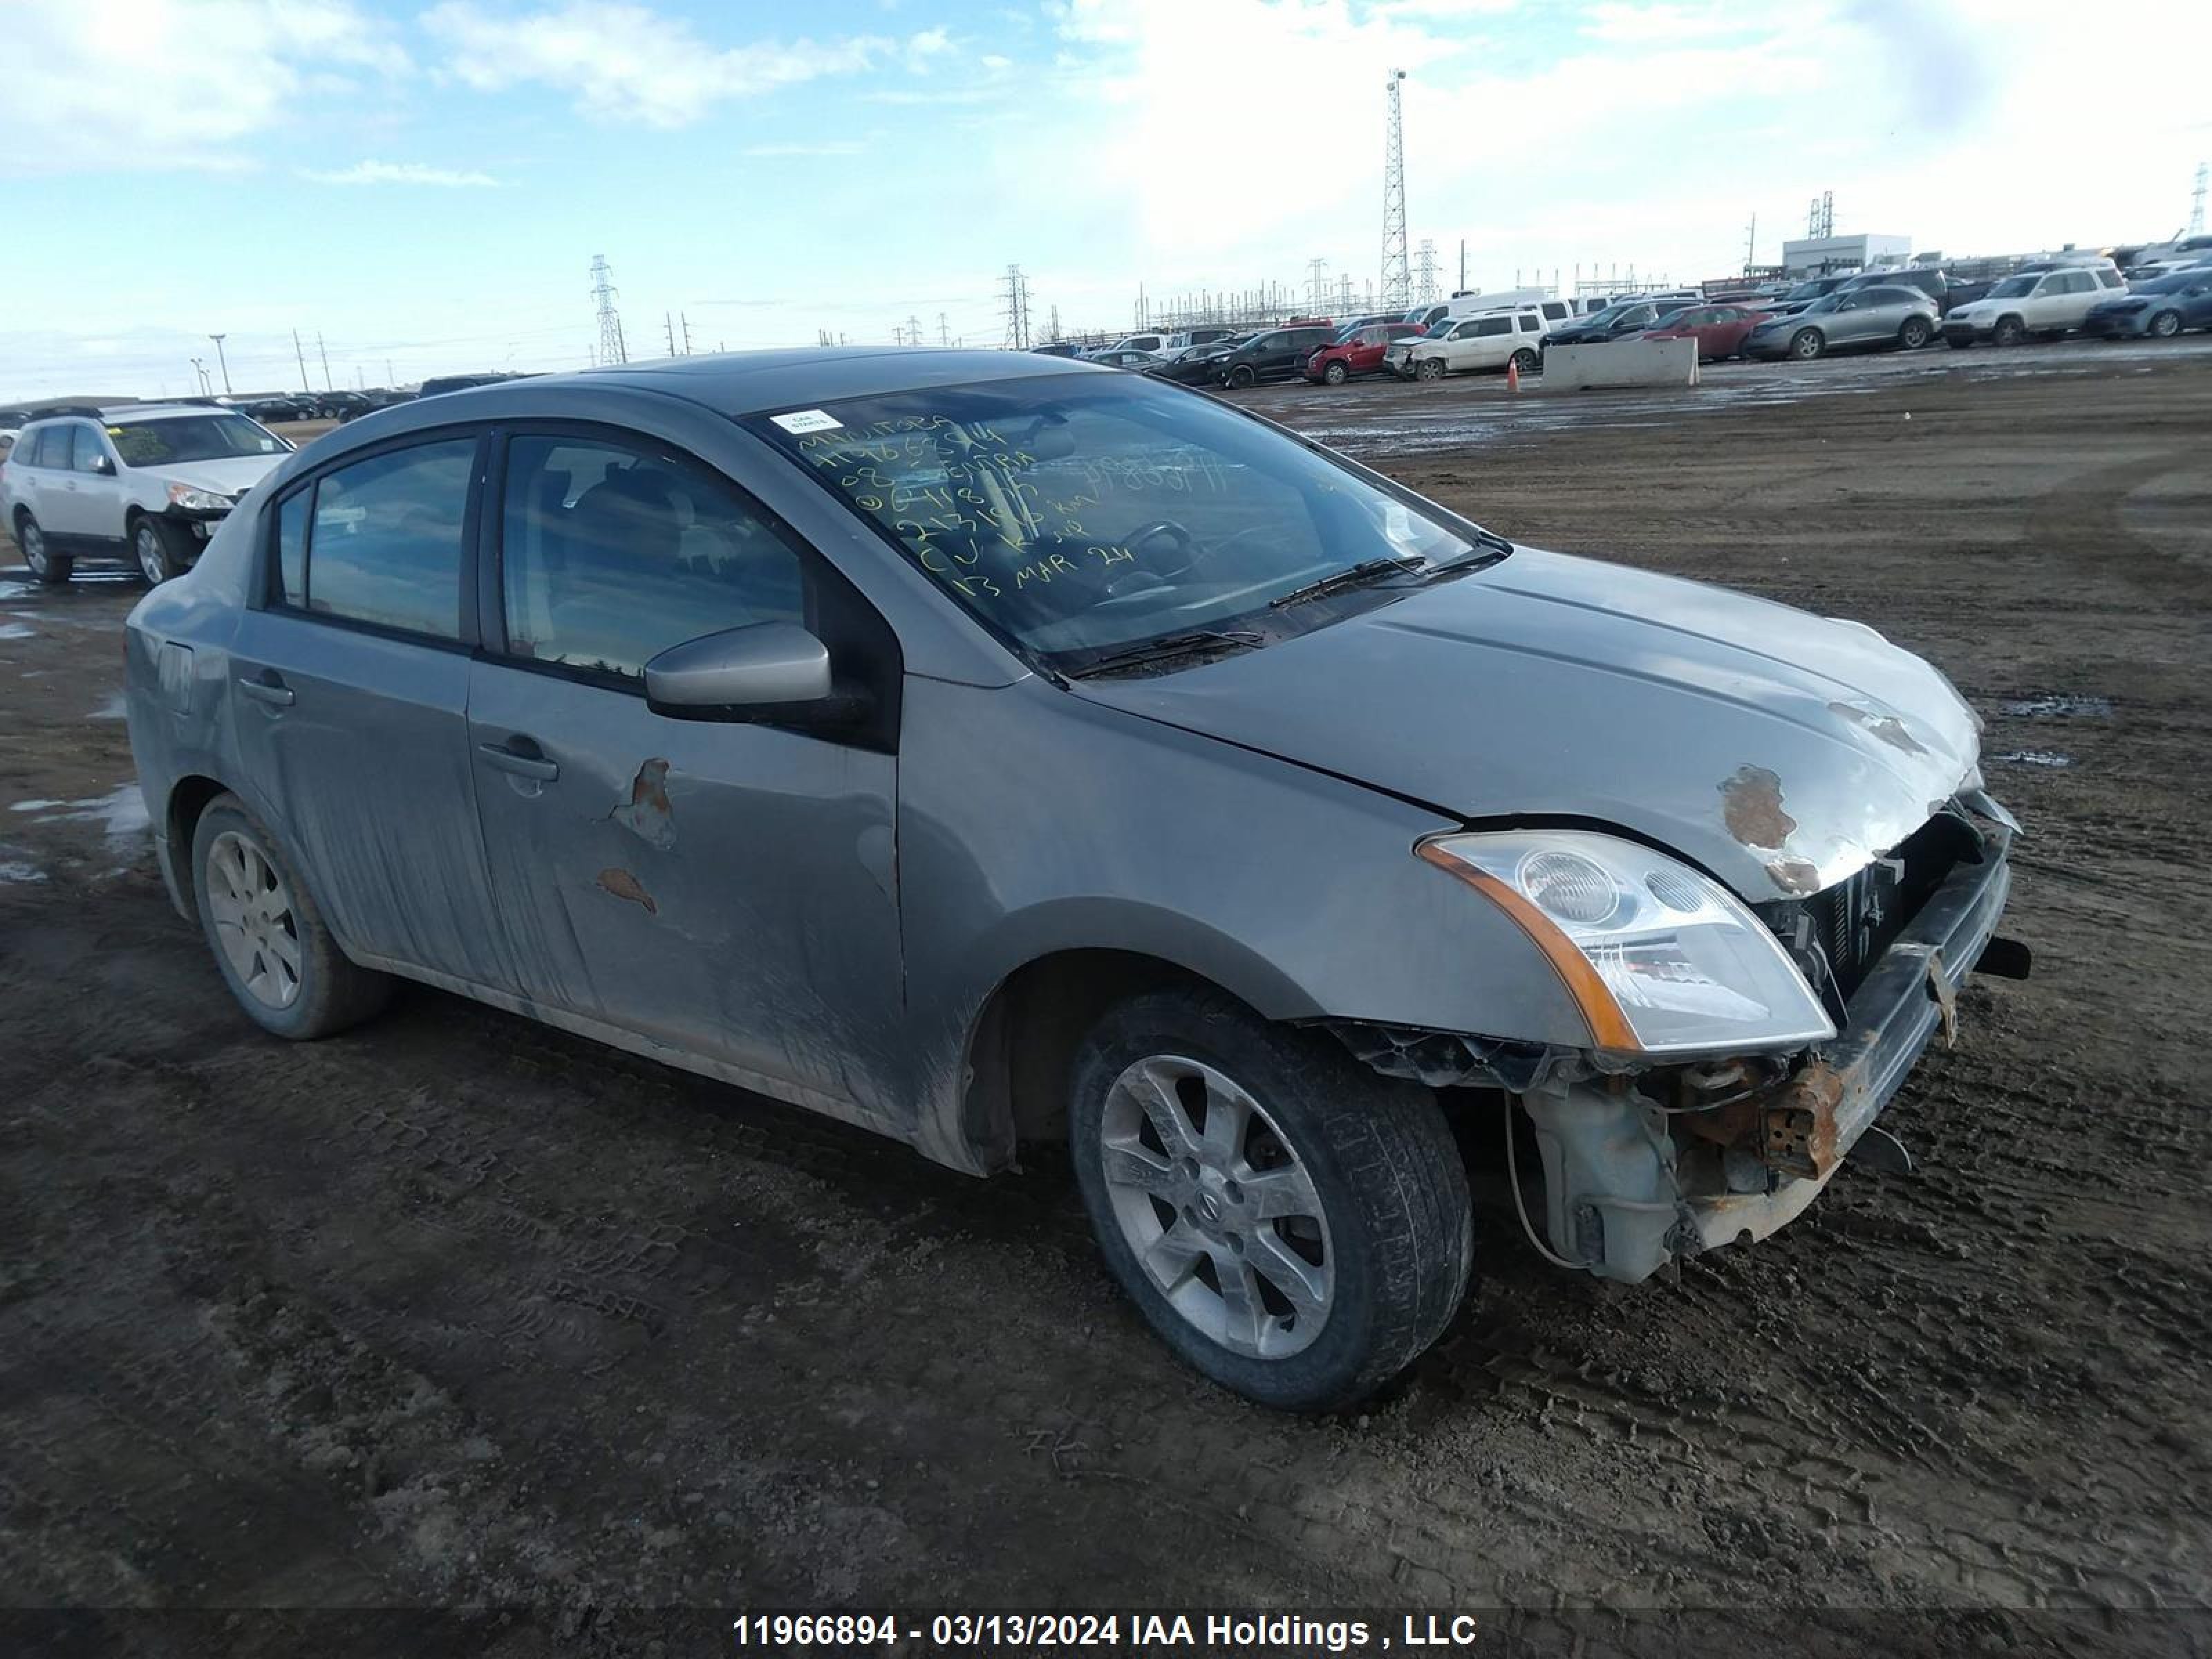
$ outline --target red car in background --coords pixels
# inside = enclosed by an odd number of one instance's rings
[[[1337,385],[1350,378],[1382,372],[1385,351],[1393,341],[1425,332],[1421,326],[1401,322],[1368,324],[1348,328],[1333,342],[1313,354],[1302,372],[1308,381]]]
[[[1636,337],[1649,339],[1696,338],[1699,360],[1711,360],[1740,355],[1751,330],[1768,315],[1767,312],[1737,304],[1701,304],[1685,307],[1663,318]]]

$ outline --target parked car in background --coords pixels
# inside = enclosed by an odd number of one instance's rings
[[[1309,358],[1303,371],[1307,380],[1338,386],[1347,380],[1383,372],[1387,348],[1395,341],[1422,334],[1417,326],[1401,322],[1372,322],[1347,327]]]
[[[1661,318],[1636,337],[1655,339],[1693,338],[1697,343],[1700,360],[1715,360],[1740,355],[1749,333],[1766,317],[1764,312],[1747,306],[1701,304],[1682,307]]]
[[[1801,281],[1784,292],[1779,298],[1778,304],[1800,307],[1831,294],[1861,273],[1855,272],[1832,273]]]
[[[1924,292],[1914,288],[1876,286],[1834,291],[1795,313],[1762,319],[1745,337],[1742,349],[1747,356],[1810,360],[1838,349],[1887,347],[1917,349],[1934,337],[1941,321],[1933,301]]]
[[[1254,335],[1213,362],[1216,380],[1231,387],[1247,387],[1263,381],[1291,378],[1298,374],[1313,352],[1328,344],[1337,331],[1332,325],[1310,325],[1273,329]]]
[[[1639,300],[1616,303],[1580,320],[1548,330],[1540,343],[1543,346],[1589,344],[1604,343],[1650,328],[1660,319],[1662,308],[1651,301]]]
[[[2127,295],[2102,297],[2088,310],[2082,325],[2084,333],[2102,337],[2150,337],[2167,339],[2191,329],[2212,327],[2212,268],[2182,270],[2168,276],[2136,285]]]
[[[80,557],[131,559],[149,585],[166,581],[190,567],[239,500],[293,451],[290,444],[241,412],[200,405],[79,407],[33,420],[21,429],[0,483],[0,512],[34,578],[47,584],[68,582]]]
[[[1996,283],[1982,299],[1954,307],[1942,323],[1946,343],[1961,349],[1985,340],[1999,345],[2015,345],[2035,335],[2056,336],[2083,326],[2091,309],[2102,301],[2124,293],[2124,283],[2110,261],[2103,261],[2101,269],[2086,264],[2054,266],[2039,271],[2024,270]]]
[[[297,422],[319,418],[317,406],[311,395],[303,393],[298,395],[286,394],[242,399],[232,405],[255,421],[265,423]]]
[[[1160,365],[1164,360],[1158,353],[1140,349],[1115,347],[1105,349],[1091,355],[1090,360],[1110,368],[1130,370],[1142,370]]]
[[[1437,380],[1451,374],[1486,369],[1503,370],[1510,362],[1525,374],[1540,369],[1547,319],[1534,307],[1517,311],[1462,318],[1445,325],[1436,335],[1416,335],[1388,346],[1384,361],[1389,370],[1405,379]]]
[[[316,417],[343,422],[371,411],[376,405],[362,392],[349,390],[336,390],[315,395],[313,401]]]
[[[1939,315],[1948,309],[1950,284],[1946,271],[1934,266],[1914,266],[1865,271],[1846,279],[1835,291],[1847,293],[1873,287],[1897,287],[1915,289],[1925,294],[1936,307]]]
[[[516,380],[531,377],[525,374],[511,372],[491,372],[488,373],[433,377],[424,380],[416,394],[416,398],[426,398],[462,390],[501,384]]]
[[[1206,326],[1177,332],[1167,336],[1158,355],[1165,360],[1172,362],[1239,337],[1239,331],[1227,326]]]
[[[1233,351],[1254,337],[1243,332],[1206,345],[1194,347],[1178,356],[1166,358],[1144,371],[1150,375],[1183,385],[1206,386],[1221,383],[1222,367]]]
[[[1138,351],[1156,356],[1162,354],[1169,337],[1161,331],[1142,331],[1124,336],[1110,344],[1085,350],[1082,355],[1091,360],[1103,360],[1109,354],[1115,352]]]
[[[1989,951],[2009,894],[2012,821],[1983,784],[1975,715],[1940,672],[1866,627],[1636,568],[1529,550],[1273,425],[1134,377],[1016,352],[864,351],[647,362],[419,404],[356,423],[284,461],[185,576],[139,602],[122,649],[129,736],[165,886],[241,1013],[277,1039],[318,1039],[373,1017],[411,979],[870,1129],[977,1177],[1012,1169],[1024,1140],[1060,1142],[1105,1267],[1165,1346],[1213,1382],[1278,1409],[1338,1410],[1387,1385],[1452,1324],[1476,1255],[1462,1132],[1501,1178],[1544,1183],[1525,1203],[1559,1265],[1626,1285],[1773,1233],[1813,1202],[1914,1067],[1978,961],[2022,971],[2022,948]],[[992,505],[920,521],[902,497],[956,489]],[[1820,1250],[1889,1249],[1880,1238],[1811,1237],[1789,1270],[1815,1279]],[[921,1273],[905,1292],[926,1319],[964,1305]],[[372,1073],[374,1049],[320,1055],[309,1072]]]
[[[1058,341],[1032,347],[1031,350],[1036,355],[1054,357],[1074,358],[1082,356],[1084,349],[1075,342]]]

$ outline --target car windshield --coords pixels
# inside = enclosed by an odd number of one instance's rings
[[[2008,277],[1995,284],[1984,298],[1998,299],[2023,296],[2032,292],[2040,280],[2040,275],[2030,274]]]
[[[106,431],[124,464],[134,467],[198,462],[287,453],[284,442],[245,416],[228,413],[210,413],[111,424]]]
[[[1678,307],[1662,313],[1650,325],[1654,330],[1679,327],[1692,307]]]
[[[1028,377],[886,394],[750,422],[1000,639],[1050,668],[1070,671],[1150,641],[1235,628],[1249,644],[1303,633],[1380,598],[1373,586],[1343,593],[1335,602],[1271,609],[1271,603],[1323,578],[1382,560],[1413,571],[1494,552],[1477,530],[1376,483],[1216,401],[1152,382],[1091,374]]]

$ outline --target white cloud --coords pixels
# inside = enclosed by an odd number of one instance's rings
[[[716,48],[700,38],[686,22],[622,0],[574,0],[556,8],[515,15],[495,14],[472,0],[447,0],[422,15],[422,27],[447,49],[446,70],[466,85],[490,92],[525,84],[542,85],[571,94],[586,113],[603,118],[673,129],[698,120],[717,104],[823,77],[866,70],[894,50],[894,42],[880,37],[857,37],[823,43],[805,40]]]
[[[348,168],[337,170],[299,169],[299,177],[315,182],[339,185],[410,185],[452,188],[497,186],[499,180],[480,171],[445,169],[413,163],[393,163],[366,159]]]
[[[342,69],[398,74],[408,67],[405,54],[349,0],[16,0],[0,12],[0,36],[7,45],[10,123],[17,131],[56,134],[56,142],[15,146],[15,164],[50,171],[244,165],[240,143],[278,127],[301,94]]]

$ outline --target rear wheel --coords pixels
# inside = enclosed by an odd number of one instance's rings
[[[187,566],[180,535],[169,523],[149,515],[141,515],[135,522],[132,531],[133,550],[142,576],[149,586],[158,586],[181,574]]]
[[[1083,1198],[1109,1268],[1172,1352],[1210,1378],[1261,1403],[1285,1410],[1326,1411],[1352,1406],[1403,1370],[1440,1334],[1465,1294],[1473,1258],[1470,1205],[1462,1165],[1443,1113],[1426,1088],[1377,1077],[1325,1036],[1271,1025],[1220,993],[1173,990],[1139,995],[1109,1012],[1081,1044],[1073,1069],[1070,1110],[1073,1158]]]
[[[1532,349],[1524,348],[1515,350],[1510,362],[1523,375],[1534,373],[1540,366],[1540,360],[1537,352]]]
[[[2007,316],[1999,319],[1995,327],[1992,337],[1995,344],[2008,347],[2021,344],[2027,337],[2027,330],[2021,319],[2016,316]]]
[[[1440,358],[1430,357],[1419,361],[1416,368],[1416,378],[1424,380],[1435,380],[1442,379],[1445,373],[1445,364]]]
[[[338,1032],[380,1012],[392,993],[389,977],[360,967],[343,956],[304,884],[272,836],[234,795],[224,794],[210,803],[196,824],[191,854],[195,896],[204,937],[229,989],[246,1012],[265,1029],[283,1037],[308,1041]]]
[[[2166,310],[2157,313],[2150,319],[2146,331],[2152,337],[2163,339],[2173,337],[2180,332],[2181,320],[2179,314],[2174,311]]]
[[[1333,386],[1342,385],[1348,377],[1348,368],[1342,360],[1333,360],[1324,366],[1322,379],[1327,384]]]
[[[1825,339],[1817,329],[1808,328],[1801,330],[1792,337],[1790,349],[1791,356],[1799,360],[1808,361],[1820,357],[1825,349]]]
[[[1908,317],[1901,325],[1898,337],[1899,347],[1908,350],[1916,350],[1926,344],[1931,336],[1932,328],[1923,317]]]
[[[50,546],[45,532],[27,511],[19,513],[14,528],[15,539],[34,580],[45,585],[59,585],[69,581],[73,571],[74,556],[54,552]]]

